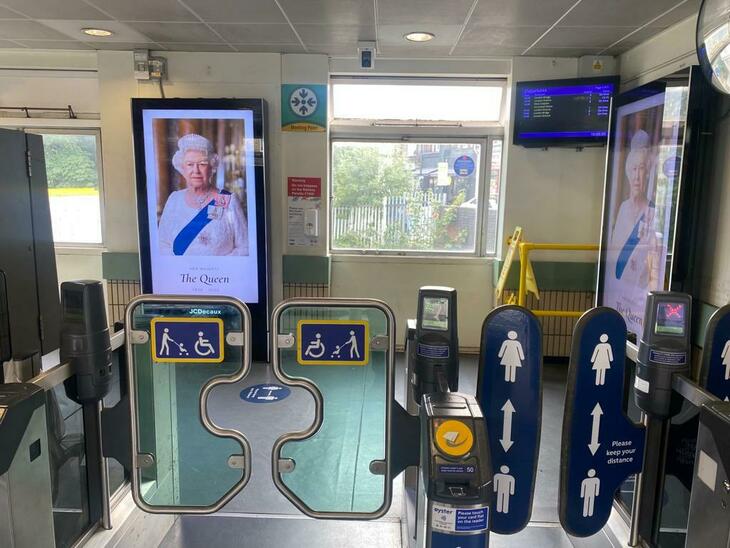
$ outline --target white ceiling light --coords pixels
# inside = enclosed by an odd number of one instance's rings
[[[417,32],[410,32],[404,36],[406,40],[413,42],[426,42],[431,40],[436,36],[432,33],[428,32],[419,31]]]
[[[106,29],[96,28],[82,28],[82,32],[90,36],[99,37],[108,37],[113,35],[112,31]]]

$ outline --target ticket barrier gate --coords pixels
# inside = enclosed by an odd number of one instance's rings
[[[626,344],[626,324],[616,311],[601,307],[590,310],[576,323],[571,354],[563,428],[559,500],[559,516],[564,529],[577,537],[595,535],[607,522],[614,503],[614,492],[631,476],[637,474],[631,517],[631,545],[660,546],[658,535],[663,502],[669,418],[678,412],[682,399],[700,410],[700,422],[685,546],[726,546],[728,542],[728,505],[730,494],[727,441],[730,437],[729,404],[721,399],[730,395],[730,376],[723,352],[730,344],[730,306],[718,311],[708,326],[699,386],[689,379],[691,301],[687,295],[668,292],[656,292],[649,295],[631,396],[643,413],[641,423],[634,422],[624,413],[624,371]]]
[[[456,393],[435,393],[423,395],[420,414],[421,424],[421,447],[417,528],[417,544],[426,548],[486,548],[489,544],[489,514],[492,498],[492,469],[490,460],[486,427],[479,405],[474,397]]]
[[[420,419],[409,414],[394,400],[394,319],[387,305],[374,300],[288,300],[277,307],[272,315],[274,357],[267,382],[248,386],[251,369],[250,317],[244,304],[232,299],[142,296],[128,305],[126,321],[132,418],[133,494],[138,506],[150,513],[205,514],[225,509],[226,514],[278,513],[261,509],[266,488],[288,504],[278,507],[280,513],[301,513],[319,519],[375,519],[386,514],[391,504],[393,479],[407,467],[418,466],[422,450],[427,465],[422,476],[433,512],[429,514],[418,540],[424,546],[487,546],[487,523],[492,494],[490,456],[486,450],[487,438],[483,417],[474,398],[451,393],[429,401]],[[298,425],[276,438],[270,452],[260,446],[256,433],[273,425],[246,422],[247,404],[259,398],[276,398],[289,391],[289,401],[305,401],[304,408],[287,412],[287,422],[299,420]],[[453,509],[450,520],[435,522],[436,510]],[[428,441],[419,444],[419,433]],[[251,485],[259,486],[248,496]],[[268,462],[260,460],[268,452]]]
[[[129,303],[126,320],[132,417],[133,495],[139,507],[150,513],[207,514],[225,508],[226,515],[269,514],[273,516],[303,513],[314,518],[373,519],[383,516],[392,504],[392,477],[408,465],[417,464],[417,442],[411,453],[391,448],[393,437],[406,439],[413,426],[393,409],[394,321],[388,306],[374,300],[290,300],[275,308],[272,319],[273,362],[271,366],[251,364],[251,319],[246,305],[234,299],[142,296]]]
[[[55,546],[46,418],[45,395],[43,390],[34,384],[0,384],[0,546],[18,548],[34,548],[40,546]]]

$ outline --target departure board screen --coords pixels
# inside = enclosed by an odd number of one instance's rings
[[[515,111],[514,143],[527,146],[544,146],[564,143],[568,144],[593,143],[601,144],[607,142],[611,104],[611,100],[618,87],[618,78],[589,78],[587,79],[559,80],[536,82],[518,82]]]

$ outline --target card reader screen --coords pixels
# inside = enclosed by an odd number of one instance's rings
[[[683,336],[685,333],[686,318],[685,303],[678,303],[662,302],[657,305],[657,309],[655,329],[655,333],[661,335],[672,335]]]
[[[424,297],[423,302],[422,317],[421,321],[422,327],[430,329],[446,331],[448,329],[449,303],[448,299],[443,297]]]

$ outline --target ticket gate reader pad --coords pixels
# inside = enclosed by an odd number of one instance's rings
[[[634,386],[634,398],[638,407],[652,417],[663,419],[676,415],[680,410],[682,399],[678,394],[673,394],[672,379],[675,374],[688,375],[690,368],[690,339],[691,297],[687,294],[672,292],[650,292],[647,298],[643,336],[640,341]]]
[[[424,394],[450,391],[454,392],[458,390],[458,338],[457,315],[457,298],[456,289],[436,286],[425,286],[419,289],[415,337],[410,343],[407,357],[410,362],[411,379],[414,401],[419,403]]]
[[[421,471],[418,506],[417,531],[417,547],[422,548],[444,548],[451,547],[472,548],[484,548],[488,546],[489,528],[489,510],[493,494],[493,478],[486,426],[479,404],[474,397],[458,393],[436,393],[423,395],[420,408],[421,430]]]

